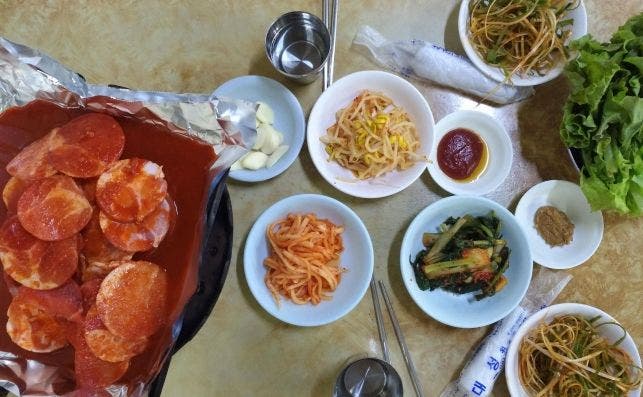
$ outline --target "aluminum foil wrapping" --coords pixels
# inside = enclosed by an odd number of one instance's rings
[[[65,106],[82,106],[121,114],[130,114],[134,117],[143,110],[150,110],[173,131],[197,137],[213,145],[218,158],[214,166],[218,169],[225,169],[244,154],[253,143],[256,136],[255,108],[254,104],[238,100],[220,99],[212,95],[196,94],[181,94],[165,92],[138,91],[106,85],[87,84],[83,77],[38,50],[17,44],[0,37],[0,112],[10,107],[23,105],[36,99],[42,99]],[[109,98],[131,102],[126,108],[115,102],[110,102]],[[99,103],[87,99],[95,97],[105,97],[106,101]]]
[[[212,177],[211,182],[222,175],[226,169],[252,146],[256,137],[255,122],[255,104],[242,101],[221,99],[212,95],[138,91],[112,86],[87,84],[83,77],[38,50],[14,43],[0,37],[0,113],[10,108],[22,106],[36,100],[44,100],[64,108],[84,108],[146,123],[162,124],[164,128],[176,133],[198,138],[212,145],[216,154],[216,159],[209,173]],[[20,357],[9,351],[0,351],[0,386],[16,394],[45,396],[57,394],[56,389],[61,382],[73,382],[74,377],[72,363],[65,355],[55,356],[50,361],[60,360],[59,366],[45,364],[37,359]],[[141,379],[127,385],[118,384],[106,388],[101,395],[116,396],[137,396],[145,394],[150,382],[166,359],[180,331],[181,323],[179,319],[163,333],[163,338],[171,343],[161,348],[152,365],[153,371]],[[196,287],[191,284],[184,288],[189,297]],[[12,374],[6,377],[2,374]]]

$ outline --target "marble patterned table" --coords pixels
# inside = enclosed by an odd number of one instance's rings
[[[426,173],[405,191],[385,199],[363,200],[340,194],[319,177],[305,148],[294,165],[278,178],[260,184],[229,183],[234,209],[234,254],[227,281],[214,311],[194,340],[173,358],[163,396],[330,396],[336,375],[348,358],[362,354],[380,355],[370,293],[348,316],[330,325],[314,328],[299,328],[283,324],[262,310],[249,292],[242,270],[242,253],[246,234],[258,214],[273,202],[295,193],[312,192],[332,196],[350,205],[365,222],[375,246],[375,277],[386,282],[427,396],[436,396],[459,371],[466,357],[486,333],[487,328],[469,330],[450,328],[430,319],[413,303],[403,286],[399,269],[399,247],[407,224],[422,208],[446,195]],[[299,8],[321,16],[321,1],[288,0],[257,2],[248,0],[136,1],[0,1],[0,36],[41,49],[84,75],[90,83],[110,83],[139,89],[208,93],[230,78],[248,74],[264,75],[281,81],[295,93],[307,113],[322,89],[320,81],[302,87],[285,81],[273,71],[263,52],[265,29],[279,14]],[[501,107],[481,106],[477,108],[499,119],[511,135],[514,147],[514,165],[507,180],[488,197],[512,209],[525,191],[542,180],[559,179],[577,181],[578,177],[559,138],[558,129],[568,88],[563,77],[537,88],[535,96],[521,103]],[[600,248],[588,262],[570,271],[574,277],[557,302],[581,302],[599,307],[616,317],[632,334],[640,350],[643,339],[643,319],[641,315],[643,244],[643,220],[605,214],[605,234]],[[358,26],[368,23],[392,39],[421,38],[462,53],[457,34],[457,0],[435,0],[416,1],[342,0],[338,31],[335,77],[378,67],[350,46]],[[587,0],[589,32],[604,41],[629,17],[643,10],[640,0],[613,1]],[[437,121],[456,109],[472,109],[477,103],[450,90],[415,82],[429,103]],[[393,364],[402,374],[406,396],[414,393],[391,327],[387,320]],[[494,396],[509,395],[502,378],[493,391]]]

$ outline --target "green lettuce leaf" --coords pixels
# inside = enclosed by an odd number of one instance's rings
[[[584,164],[581,174],[580,185],[593,210],[611,210],[636,216],[643,215],[643,101],[641,89],[641,76],[643,72],[643,13],[630,19],[614,35],[609,43],[599,43],[588,34],[570,44],[570,48],[579,55],[566,66],[565,73],[571,85],[570,95],[564,107],[564,112],[560,130],[561,138],[567,146],[581,149]]]

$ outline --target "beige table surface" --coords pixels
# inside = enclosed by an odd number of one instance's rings
[[[387,284],[427,396],[436,396],[458,372],[472,349],[487,332],[487,328],[468,330],[447,327],[426,316],[411,300],[401,281],[398,256],[402,236],[411,219],[427,205],[446,195],[426,173],[405,191],[388,198],[373,200],[354,199],[335,190],[319,177],[305,148],[294,165],[279,177],[261,184],[229,183],[234,209],[234,252],[225,287],[213,312],[198,335],[172,361],[163,396],[330,396],[336,375],[349,356],[380,353],[370,294],[348,315],[333,324],[315,328],[298,328],[281,323],[264,312],[252,297],[244,279],[242,257],[245,235],[260,212],[277,200],[296,193],[309,192],[325,194],[349,204],[365,222],[375,246],[375,276]],[[321,81],[301,87],[287,82],[272,70],[262,50],[266,27],[283,12],[301,8],[321,16],[321,1],[110,1],[88,0],[84,1],[0,1],[0,36],[41,49],[84,75],[91,83],[111,83],[138,89],[192,92],[210,92],[229,79],[250,73],[270,77],[286,84],[297,96],[307,114],[320,92]],[[480,106],[503,122],[514,143],[514,161],[510,176],[489,198],[513,209],[524,191],[544,179],[578,180],[557,133],[567,89],[563,77],[537,88],[535,96],[521,103],[502,107]],[[643,321],[640,308],[642,293],[643,219],[629,219],[605,213],[605,236],[599,249],[587,263],[570,271],[574,278],[557,301],[589,303],[611,313],[632,333],[640,350],[643,339]],[[340,11],[335,74],[337,78],[355,71],[378,67],[350,47],[358,26],[368,23],[392,39],[420,38],[461,53],[456,27],[458,0],[396,1],[369,1],[343,0]],[[587,0],[589,32],[604,41],[629,17],[643,11],[641,0],[604,1]],[[475,107],[475,102],[446,89],[415,83],[428,101],[437,120],[457,109]],[[387,321],[394,365],[403,376],[405,396],[414,394],[390,325]],[[502,378],[493,391],[494,396],[509,395]]]

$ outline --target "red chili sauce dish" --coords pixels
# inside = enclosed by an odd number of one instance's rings
[[[437,155],[438,164],[441,170],[449,177],[460,182],[470,182],[476,180],[486,168],[488,160],[488,150],[486,144],[479,135],[469,129],[461,128],[457,128],[444,135],[438,144]]]

